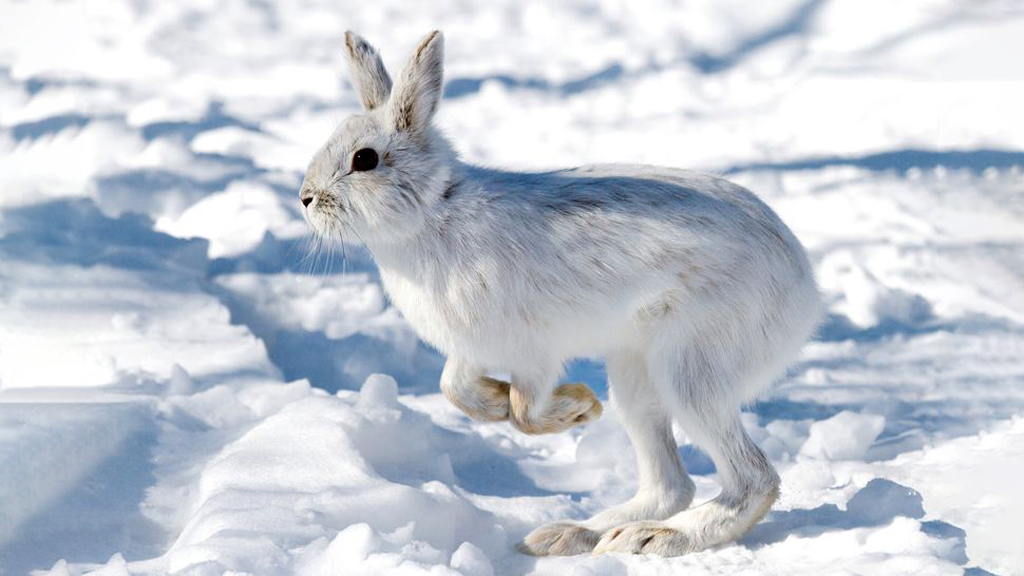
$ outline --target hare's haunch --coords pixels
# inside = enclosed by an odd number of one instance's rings
[[[718,177],[677,169],[634,165],[600,165],[538,173],[521,173],[481,168],[461,162],[432,122],[442,94],[443,38],[436,31],[424,38],[394,83],[373,46],[354,34],[346,33],[346,52],[363,112],[347,118],[312,159],[300,192],[306,217],[318,234],[335,238],[347,230],[365,243],[377,262],[386,292],[421,337],[448,357],[440,386],[448,400],[475,419],[508,422],[526,433],[557,432],[599,417],[603,408],[591,390],[580,384],[557,385],[563,363],[579,356],[604,358],[617,409],[636,451],[641,486],[633,499],[584,521],[548,524],[528,534],[519,549],[536,555],[612,551],[680,555],[736,539],[765,514],[778,494],[779,479],[770,462],[745,432],[739,417],[739,406],[769,384],[794,357],[818,321],[821,305],[810,265],[798,240],[769,207],[747,190]],[[713,459],[723,486],[719,497],[688,510],[695,489],[680,460],[670,426],[674,418]],[[509,383],[487,377],[494,372],[511,374]]]

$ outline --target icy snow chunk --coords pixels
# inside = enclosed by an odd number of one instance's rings
[[[167,406],[190,416],[213,428],[226,429],[250,422],[255,418],[253,412],[241,402],[232,389],[225,385],[218,385],[203,391],[190,395],[173,396],[167,399]]]
[[[371,374],[365,381],[360,391],[357,407],[362,410],[398,407],[398,385],[394,378],[385,374]]]
[[[851,522],[866,526],[886,524],[894,517],[899,516],[916,519],[923,517],[925,513],[922,496],[915,490],[883,478],[874,478],[866,486],[855,494],[847,503],[847,509]]]
[[[464,542],[459,547],[451,556],[450,566],[467,576],[494,576],[494,571],[492,565],[482,550],[476,546],[469,542]]]
[[[67,561],[64,559],[60,559],[47,571],[42,571],[33,574],[36,576],[72,576],[69,570]]]
[[[87,572],[84,576],[130,576],[125,559],[120,553],[115,553],[108,561],[105,565],[93,571]]]
[[[330,544],[323,559],[334,563],[338,566],[343,566],[366,559],[370,554],[380,549],[381,543],[379,536],[366,522],[349,526],[339,533]]]
[[[385,539],[398,548],[401,558],[429,565],[447,565],[449,554],[424,541],[415,539],[416,528],[413,520],[405,525],[386,535]]]
[[[303,557],[296,573],[305,576],[334,576],[339,574],[375,576],[380,574],[397,575],[424,575],[439,576],[460,574],[448,568],[444,562],[446,554],[421,541],[406,541],[409,531],[399,530],[382,536],[367,523],[358,523],[349,526],[336,535],[330,544],[318,551],[316,546],[311,546],[301,552]]]
[[[799,452],[806,440],[811,423],[810,421],[782,420],[773,420],[764,427],[768,435],[761,443],[762,449],[774,460],[787,460]]]
[[[291,403],[306,397],[312,393],[311,384],[304,379],[284,384],[274,383],[250,386],[238,391],[238,400],[252,411],[258,418],[264,418],[279,411]]]
[[[189,394],[194,390],[195,384],[193,380],[186,370],[181,365],[176,363],[172,368],[170,377],[168,381],[168,393],[174,395],[180,395]]]
[[[862,414],[849,411],[843,411],[828,419],[811,424],[808,438],[799,452],[801,456],[832,460],[860,460],[885,427],[885,417],[880,415]]]

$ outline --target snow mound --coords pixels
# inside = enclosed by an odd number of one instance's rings
[[[450,486],[456,480],[443,429],[398,402],[396,381],[385,375],[368,377],[360,393],[337,397],[311,392],[267,417],[225,447],[202,470],[193,510],[173,546],[162,559],[170,573],[188,572],[194,569],[267,573],[293,568],[300,573],[319,574],[347,558],[345,565],[366,561],[355,573],[374,573],[408,563],[411,574],[417,564],[447,564],[451,552],[468,543],[459,561],[483,571],[487,556],[502,556],[510,545],[504,529],[491,514],[476,507],[461,491]],[[298,551],[293,550],[296,542],[309,542]]]

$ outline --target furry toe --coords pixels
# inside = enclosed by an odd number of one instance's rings
[[[531,402],[529,397],[513,389],[510,394],[511,411],[510,420],[517,429],[529,434],[539,434],[558,433],[578,425],[595,420],[601,416],[604,408],[591,389],[585,384],[563,384],[553,392],[548,408],[541,415],[534,415],[530,413]]]
[[[598,533],[573,523],[565,522],[546,524],[534,530],[516,547],[522,553],[535,556],[557,555],[564,556],[583,554],[592,551],[600,537]]]
[[[566,384],[555,390],[555,396],[563,396],[572,399],[575,410],[569,411],[569,416],[566,420],[573,425],[580,424],[596,420],[603,414],[603,407],[600,401],[589,387],[583,384]]]
[[[594,549],[594,553],[616,552],[638,554],[657,554],[663,556],[677,556],[686,554],[692,551],[691,541],[683,533],[656,522],[635,522],[611,529],[603,534]]]

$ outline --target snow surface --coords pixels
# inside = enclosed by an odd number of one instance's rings
[[[633,0],[430,2],[103,1],[6,0],[0,11],[0,574],[567,574],[1024,574],[1024,497],[1024,106],[1024,8],[1016,0],[783,0],[770,2]],[[531,169],[606,161],[654,163],[721,172],[762,194],[807,245],[829,305],[829,318],[792,371],[745,412],[745,425],[781,470],[782,496],[766,519],[738,543],[682,558],[595,556],[535,559],[517,554],[512,545],[541,522],[586,516],[631,496],[637,472],[613,405],[599,422],[562,435],[530,437],[502,424],[471,423],[436,393],[442,358],[419,342],[382,293],[373,264],[358,246],[318,252],[298,211],[297,190],[307,160],[341,118],[358,107],[342,65],[341,32],[353,28],[377,44],[394,70],[421,35],[436,26],[447,33],[447,88],[438,120],[470,161]],[[713,464],[680,433],[681,453],[704,500],[717,492]],[[583,360],[569,367],[567,379],[583,379],[607,396],[601,364]]]

